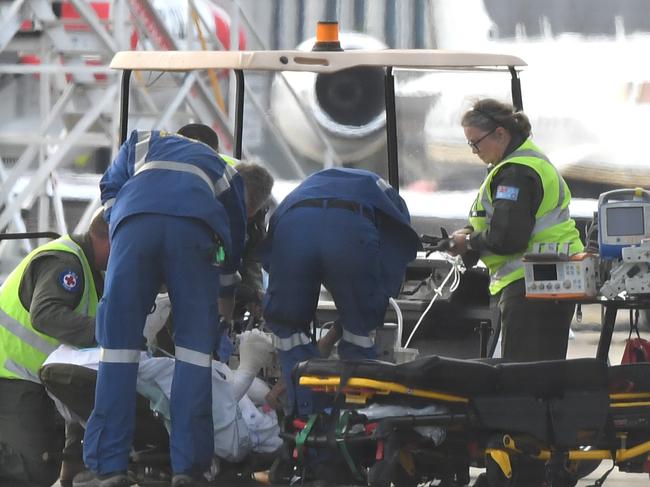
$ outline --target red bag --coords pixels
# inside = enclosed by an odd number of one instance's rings
[[[650,342],[642,338],[638,337],[636,338],[628,338],[622,357],[621,364],[627,364],[641,362],[650,362]]]
[[[638,328],[639,311],[630,309],[630,331],[622,357],[621,364],[628,364],[642,362],[650,362],[650,342],[641,338]],[[637,338],[631,338],[633,330],[636,334]]]

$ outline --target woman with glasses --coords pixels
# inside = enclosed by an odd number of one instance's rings
[[[513,361],[530,361],[566,358],[569,329],[575,306],[569,302],[526,299],[522,255],[532,250],[534,243],[568,243],[571,255],[584,249],[574,222],[570,217],[568,207],[571,197],[568,186],[558,171],[531,139],[531,125],[525,113],[514,110],[512,106],[493,99],[481,99],[462,117],[461,124],[472,151],[488,166],[488,172],[470,212],[468,225],[452,234],[451,254],[480,258],[490,271],[490,292],[501,311],[502,337],[502,356]]]

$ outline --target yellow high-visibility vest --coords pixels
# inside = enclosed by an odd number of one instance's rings
[[[60,345],[59,341],[36,330],[32,324],[29,311],[22,305],[19,295],[20,284],[27,266],[39,254],[52,250],[72,253],[81,261],[84,277],[84,288],[82,298],[74,311],[85,316],[94,317],[96,313],[98,298],[91,267],[83,251],[69,236],[65,235],[36,249],[26,256],[12,272],[0,288],[0,377],[4,378],[29,380],[39,382],[38,371],[49,354]]]
[[[568,206],[571,198],[571,194],[567,184],[557,170],[530,140],[526,141],[490,172],[481,186],[470,213],[469,220],[475,231],[479,232],[488,228],[494,211],[493,204],[493,196],[490,189],[491,183],[495,176],[506,164],[520,164],[530,167],[539,175],[543,188],[543,198],[535,216],[536,221],[526,250],[521,253],[509,255],[499,255],[488,252],[481,252],[481,259],[488,268],[491,276],[490,293],[495,295],[509,284],[524,277],[522,258],[523,254],[532,250],[534,243],[569,243],[569,251],[571,255],[583,251],[584,248],[574,222],[570,217]]]

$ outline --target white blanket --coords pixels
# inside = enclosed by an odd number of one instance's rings
[[[270,452],[278,448],[281,444],[277,419],[275,412],[257,408],[248,396],[244,395],[238,404],[235,400],[232,387],[227,378],[232,376],[232,372],[227,365],[213,360],[212,365],[212,391],[215,455],[228,461],[238,461],[251,451]],[[169,421],[169,401],[174,370],[174,360],[170,358],[152,358],[143,352],[140,361],[137,387],[139,392],[150,400],[154,409]],[[55,363],[73,364],[97,370],[99,362],[99,348],[78,349],[62,344],[47,359],[44,365]],[[57,401],[57,407],[63,406]]]

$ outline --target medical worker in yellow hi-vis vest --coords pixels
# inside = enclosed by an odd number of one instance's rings
[[[450,253],[463,255],[471,251],[487,265],[490,275],[490,292],[501,311],[503,357],[515,361],[530,361],[565,358],[570,324],[573,316],[575,305],[569,302],[526,299],[522,256],[537,243],[548,242],[568,243],[570,255],[583,251],[583,246],[574,222],[569,215],[570,190],[558,171],[530,138],[532,126],[523,112],[513,110],[512,106],[493,99],[482,99],[463,115],[461,124],[472,151],[488,166],[488,174],[481,186],[469,216],[469,224],[452,235],[453,243]]]
[[[0,287],[0,485],[49,487],[58,479],[60,463],[57,459],[63,447],[63,435],[55,427],[55,408],[40,381],[39,370],[48,355],[62,343],[81,348],[95,345],[95,316],[98,300],[103,290],[101,271],[106,269],[109,252],[108,227],[100,211],[92,221],[88,234],[64,236],[39,247],[22,260]],[[81,468],[80,430],[64,456],[80,458],[76,469],[62,469],[62,481],[71,481],[75,472]],[[47,462],[43,461],[43,453],[54,459]]]

